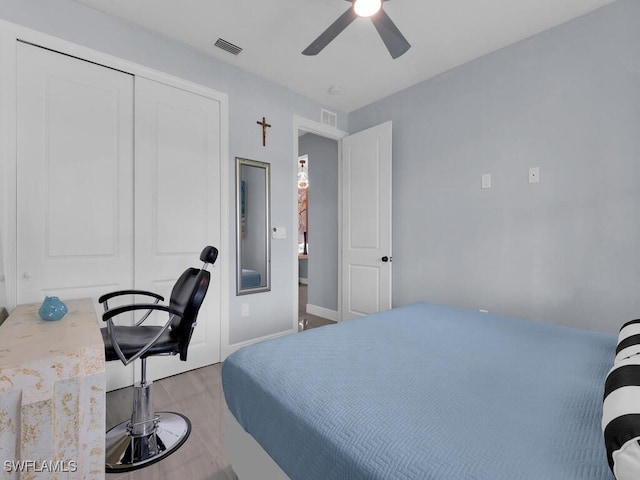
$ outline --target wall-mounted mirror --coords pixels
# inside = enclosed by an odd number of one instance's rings
[[[237,295],[241,295],[269,291],[270,285],[270,164],[236,157],[236,219],[237,253]]]

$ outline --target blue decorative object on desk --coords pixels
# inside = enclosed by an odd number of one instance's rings
[[[47,296],[43,302],[39,310],[39,315],[43,320],[47,321],[51,321],[60,320],[68,311],[67,307],[58,297],[54,296],[51,297]]]

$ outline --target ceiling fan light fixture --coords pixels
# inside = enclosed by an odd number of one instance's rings
[[[356,14],[361,17],[370,17],[374,15],[381,9],[382,5],[382,0],[355,0],[353,6]]]
[[[321,51],[355,20],[360,16],[369,17],[392,58],[395,59],[404,54],[411,46],[409,43],[382,7],[384,0],[345,0],[353,4],[314,40],[301,54],[310,56],[316,55]]]

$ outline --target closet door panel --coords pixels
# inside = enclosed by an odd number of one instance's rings
[[[118,156],[118,122],[113,122],[117,105],[117,92],[101,90],[64,79],[51,78],[49,83],[46,139],[49,143],[44,166],[48,180],[43,193],[47,212],[46,250],[49,257],[115,256],[117,252],[118,242],[118,193],[117,162],[113,162]],[[81,179],[70,186],[70,178]],[[107,119],[102,115],[108,111]]]
[[[45,295],[56,295],[63,298],[96,297],[107,291],[130,287],[132,283],[133,241],[133,77],[127,74],[27,44],[18,43],[17,214],[18,303],[40,302]]]
[[[157,129],[156,146],[156,185],[152,187],[157,201],[153,212],[156,248],[157,254],[170,254],[196,252],[207,242],[207,222],[202,220],[207,218],[208,212],[207,172],[208,154],[207,123],[206,112],[173,105],[158,104],[156,114]]]
[[[136,109],[135,218],[135,287],[156,291],[169,298],[173,284],[186,268],[200,265],[199,255],[205,245],[219,246],[221,241],[220,152],[220,104],[216,100],[143,78],[136,77],[135,94]],[[211,268],[211,283],[190,344],[187,363],[172,357],[153,358],[148,365],[148,377],[153,380],[220,361],[220,277],[218,267]],[[151,320],[162,325],[166,320],[166,316],[158,314]]]

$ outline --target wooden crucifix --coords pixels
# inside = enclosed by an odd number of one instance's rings
[[[266,146],[266,128],[270,128],[271,126],[270,124],[266,123],[266,121],[265,117],[262,117],[262,121],[257,121],[256,123],[262,126],[262,131],[263,146]]]

